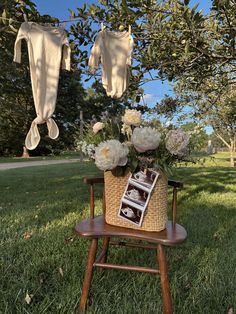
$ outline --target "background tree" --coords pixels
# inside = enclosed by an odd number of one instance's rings
[[[185,112],[186,108],[186,103],[183,103],[181,98],[176,98],[166,95],[158,104],[157,102],[156,106],[151,110],[151,115],[157,115],[157,117],[161,118],[162,123],[171,128],[174,126],[178,126],[180,127],[191,135],[191,150],[197,152],[204,150],[206,150],[207,145],[208,137],[204,128],[204,123],[200,120],[196,121],[196,119],[192,120],[190,109]]]
[[[187,122],[183,124],[182,123],[181,128],[184,130],[190,134],[191,134],[191,138],[190,142],[191,146],[191,150],[195,152],[206,151],[208,139],[209,137],[206,133],[203,126],[198,124],[195,122]]]
[[[188,0],[179,1],[175,0],[168,0],[160,2],[150,0],[142,1],[138,0],[132,1],[125,0],[119,1],[101,0],[99,4],[85,5],[76,12],[71,12],[72,18],[78,18],[79,22],[70,29],[75,39],[79,62],[83,63],[85,69],[88,56],[88,45],[93,43],[97,32],[100,28],[100,23],[103,22],[108,29],[127,30],[131,24],[135,43],[131,82],[130,90],[135,91],[139,98],[141,85],[150,80],[168,80],[179,84],[178,89],[179,94],[185,94],[185,98],[181,97],[182,105],[189,105],[194,97],[194,107],[198,109],[192,114],[194,118],[200,118],[199,108],[203,108],[207,102],[211,103],[211,110],[204,111],[204,122],[210,123],[221,137],[225,129],[230,130],[231,136],[225,143],[232,145],[233,128],[229,126],[234,122],[234,106],[230,105],[231,116],[233,121],[227,121],[228,113],[222,111],[222,104],[217,100],[231,88],[235,88],[236,80],[235,74],[236,68],[235,39],[236,29],[235,0],[214,0],[209,14],[204,14],[197,9],[198,5],[191,7]],[[165,110],[166,114],[176,112],[182,107],[170,98],[164,100],[161,106],[157,105],[156,112]],[[209,86],[209,82],[217,82],[217,87]],[[222,119],[222,113],[225,118],[224,123],[218,124]]]
[[[25,137],[36,114],[35,112],[30,77],[28,55],[26,43],[27,42],[23,41],[22,50],[22,63],[18,65],[13,63],[14,44],[18,29],[24,20],[23,14],[27,15],[29,21],[42,22],[57,22],[57,19],[47,15],[41,16],[37,10],[33,2],[27,0],[25,1],[9,0],[11,1],[2,1],[0,7],[0,57],[1,61],[0,82],[0,154],[21,154]],[[40,125],[41,140],[36,150],[30,152],[32,154],[39,154],[58,153],[63,149],[68,149],[73,146],[75,138],[75,133],[78,123],[80,109],[84,107],[84,102],[85,92],[81,82],[81,73],[77,68],[74,57],[73,44],[71,44],[72,50],[72,72],[61,71],[58,90],[56,109],[54,115],[56,121],[59,127],[60,133],[59,137],[56,141],[48,138],[46,125]]]
[[[236,95],[235,86],[232,84],[225,86],[221,79],[212,78],[205,81],[206,85],[202,85],[201,90],[191,90],[190,86],[186,91],[186,80],[182,86],[183,80],[181,80],[176,84],[175,89],[176,93],[180,96],[182,103],[189,106],[188,116],[196,120],[205,125],[209,125],[214,129],[214,134],[229,151],[230,161],[230,166],[234,167],[235,164],[234,159],[236,135],[236,103],[235,99]]]
[[[201,116],[203,121],[204,113],[205,111],[207,123],[211,125],[217,138],[221,140],[222,143],[226,146],[229,151],[230,155],[230,166],[233,167],[235,166],[234,156],[236,144],[236,91],[231,88],[230,89],[227,94],[224,94],[219,97],[217,101],[211,102],[211,97],[208,97],[208,101],[203,110],[201,106]]]
[[[181,1],[171,0],[160,2],[149,0],[142,1],[138,0],[133,1],[123,0],[101,0],[99,5],[85,5],[76,12],[71,11],[72,18],[79,18],[79,22],[71,27],[71,31],[74,36],[77,47],[77,53],[80,62],[86,61],[88,56],[88,50],[83,48],[94,42],[94,37],[100,28],[100,23],[103,22],[107,28],[122,30],[127,29],[131,25],[135,43],[132,84],[137,81],[139,85],[148,80],[162,79],[175,80],[185,77],[189,79],[194,89],[200,89],[205,78],[219,76],[227,74],[227,84],[235,84],[235,25],[236,21],[235,10],[235,0],[224,1],[220,0],[213,0],[210,14],[205,15],[197,9],[197,5],[191,8],[188,0]],[[150,74],[149,79],[145,74]]]
[[[87,96],[86,100],[89,105],[85,111],[85,117],[89,119],[90,115],[94,115],[98,118],[102,112],[107,111],[110,116],[120,115],[126,108],[134,108],[141,111],[142,113],[147,112],[148,108],[145,104],[141,104],[136,101],[136,95],[133,95],[132,98],[125,95],[120,99],[115,99],[107,96],[106,92],[101,83],[97,80],[90,86],[92,87],[87,89]]]
[[[218,87],[215,91],[215,99],[227,90],[230,86],[235,87],[235,25],[236,21],[235,10],[235,0],[214,0],[209,15],[197,10],[197,6],[191,7],[188,0],[181,1],[169,0],[159,2],[152,0],[137,0],[133,1],[123,0],[101,0],[98,4],[84,5],[75,12],[71,11],[71,17],[79,20],[71,26],[70,33],[73,38],[73,50],[77,65],[87,74],[87,63],[90,46],[93,42],[102,22],[110,29],[127,30],[130,24],[135,41],[134,58],[130,88],[120,101],[126,101],[126,99],[132,99],[138,102],[143,92],[141,88],[144,83],[150,80],[167,80],[175,82],[181,82],[183,92],[191,94],[196,93],[200,96],[203,89],[205,94],[213,93],[213,89],[208,91],[206,87],[209,81],[218,82]],[[2,12],[2,17],[8,17],[15,16],[19,21],[23,21],[22,10],[26,12],[28,16],[36,21],[53,21],[48,17],[40,17],[34,5],[29,1],[3,1]],[[8,20],[8,25],[3,25],[3,18],[1,24],[6,37],[6,31],[13,32],[17,25]]]
[[[13,63],[14,43],[20,23],[24,21],[23,13],[31,11],[33,15],[37,13],[35,7],[29,0],[24,6],[15,1],[9,0],[11,1],[2,1],[0,5],[0,58],[1,62],[0,81],[0,154],[10,154],[14,152],[21,154],[24,137],[27,134],[27,130],[34,112],[32,93],[28,66],[28,62],[26,62],[26,48],[23,44],[22,55],[22,66],[20,67]],[[28,8],[26,10],[26,4]]]

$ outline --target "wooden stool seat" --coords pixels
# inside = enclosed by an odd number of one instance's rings
[[[105,222],[103,214],[92,219],[83,220],[83,221],[76,225],[75,230],[77,234],[83,237],[90,238],[113,237],[129,238],[133,238],[137,240],[147,241],[148,242],[159,243],[166,246],[172,246],[176,244],[182,243],[187,237],[187,233],[185,229],[181,225],[177,224],[173,225],[172,221],[168,221],[166,227],[163,231],[157,232],[153,232],[143,231],[110,225]]]

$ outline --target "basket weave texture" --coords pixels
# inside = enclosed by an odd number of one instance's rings
[[[167,193],[168,181],[166,176],[162,172],[157,180],[156,184],[153,190],[150,198],[149,203],[145,211],[143,222],[141,227],[135,225],[119,217],[118,216],[120,205],[121,199],[124,193],[130,174],[130,172],[123,176],[114,176],[111,171],[104,171],[105,189],[105,198],[106,208],[105,217],[106,223],[117,226],[141,230],[146,231],[154,231],[158,232],[164,229],[167,221]]]

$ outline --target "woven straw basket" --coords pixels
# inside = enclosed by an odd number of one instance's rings
[[[130,174],[130,172],[123,176],[114,176],[111,171],[107,171],[104,173],[105,187],[105,194],[106,210],[105,217],[106,223],[117,226],[141,230],[146,231],[154,231],[158,232],[164,229],[167,221],[167,191],[168,183],[167,178],[162,172],[160,175],[152,192],[149,202],[148,207],[146,208],[142,226],[137,226],[119,217],[118,216],[120,205],[121,199],[125,190]]]

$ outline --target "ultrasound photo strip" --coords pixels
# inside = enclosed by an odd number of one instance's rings
[[[128,180],[128,184],[127,185],[124,193],[121,200],[121,203],[118,214],[119,217],[127,220],[132,223],[137,224],[135,225],[141,226],[143,221],[144,213],[148,204],[151,194],[157,180],[159,173],[151,170],[147,170],[146,173],[140,171],[131,175]]]

